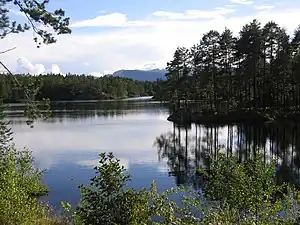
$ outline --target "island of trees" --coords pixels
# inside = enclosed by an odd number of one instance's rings
[[[157,94],[156,99],[169,99],[172,104],[174,113],[170,116],[169,120],[180,122],[198,122],[202,123],[237,122],[249,120],[255,120],[262,121],[278,119],[299,119],[300,106],[300,26],[296,29],[293,35],[289,35],[285,29],[271,21],[263,26],[256,20],[243,26],[238,36],[234,36],[232,31],[226,28],[222,33],[212,30],[204,34],[199,42],[189,49],[182,47],[177,48],[172,59],[167,66],[168,72],[163,91]]]

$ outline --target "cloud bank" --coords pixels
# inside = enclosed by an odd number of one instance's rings
[[[17,69],[17,73],[28,73],[33,75],[37,75],[42,74],[45,72],[45,66],[41,64],[36,64],[34,65],[28,60],[24,57],[21,57],[17,59],[17,65],[18,65]]]
[[[52,70],[46,70],[45,66],[42,64],[32,64],[28,59],[24,57],[21,57],[17,59],[17,66],[16,73],[25,74],[38,75],[47,73],[58,74],[62,74],[62,73],[59,66],[56,64],[52,64],[51,69]]]
[[[37,49],[33,41],[31,31],[24,34],[12,34],[1,41],[3,46],[18,46],[16,50],[4,55],[3,60],[8,67],[15,69],[24,68],[31,73],[37,73],[47,71],[42,64],[31,64],[27,62],[42,62],[46,65],[50,65],[54,62],[64,68],[64,72],[92,74],[99,76],[104,75],[103,71],[111,72],[122,69],[142,68],[148,64],[165,65],[172,57],[175,49],[179,46],[189,47],[198,42],[202,34],[212,29],[222,31],[227,27],[237,34],[243,25],[257,19],[263,24],[271,20],[276,22],[290,33],[300,24],[300,4],[296,1],[292,4],[281,4],[269,1],[268,5],[256,4],[257,1],[243,0],[227,0],[231,5],[215,7],[209,10],[199,9],[194,9],[179,11],[155,11],[134,20],[128,15],[118,12],[107,14],[99,13],[98,16],[80,21],[72,21],[73,35],[58,36],[58,43]],[[14,63],[22,55],[29,61],[19,60],[18,64]],[[54,66],[51,70],[57,73],[59,66]]]

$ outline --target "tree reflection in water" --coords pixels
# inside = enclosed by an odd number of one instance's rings
[[[300,164],[300,124],[278,123],[271,123],[267,124],[252,125],[248,124],[240,124],[221,126],[206,126],[202,125],[182,126],[173,124],[173,131],[168,133],[161,134],[155,141],[155,145],[158,150],[159,160],[166,160],[170,170],[169,174],[175,177],[177,186],[184,184],[192,187],[197,190],[203,185],[201,177],[197,173],[197,168],[202,167],[209,169],[209,158],[217,156],[218,150],[223,151],[228,155],[235,154],[238,158],[240,162],[247,160],[251,155],[255,155],[260,150],[263,154],[265,163],[268,163],[270,159],[275,159],[278,166],[276,171],[278,183],[289,182],[295,185],[299,188],[300,186],[299,172]]]

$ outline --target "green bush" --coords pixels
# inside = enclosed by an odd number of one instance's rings
[[[298,217],[298,192],[291,186],[287,184],[280,185],[276,185],[275,172],[275,162],[267,163],[263,161],[262,155],[257,154],[245,162],[238,162],[237,157],[227,157],[223,154],[218,154],[217,159],[212,160],[209,170],[204,172],[204,176],[206,181],[204,191],[206,199],[218,202],[218,206],[210,208],[210,212],[205,215],[205,220],[210,222],[217,221],[222,224],[295,224]]]
[[[41,224],[41,221],[45,221],[46,215],[46,207],[41,206],[36,196],[44,195],[47,191],[47,188],[41,184],[41,172],[32,167],[32,158],[28,150],[20,151],[15,150],[13,146],[12,146],[7,149],[5,154],[0,154],[0,224],[11,225],[24,225]]]
[[[90,187],[80,186],[81,192],[81,200],[76,210],[76,216],[77,220],[84,224],[129,224],[133,203],[137,194],[129,189],[125,189],[125,183],[129,180],[129,176],[125,175],[125,169],[119,164],[119,160],[115,159],[111,153],[110,155],[100,154],[99,166],[95,167],[97,176],[91,179]]]
[[[118,159],[115,159],[112,153],[107,154],[104,153],[100,154],[99,166],[95,168],[96,172],[96,176],[92,178],[89,186],[80,186],[81,192],[81,200],[73,215],[76,224],[111,225],[130,225],[163,224],[169,224],[173,221],[173,224],[192,224],[185,221],[192,221],[188,218],[179,218],[183,211],[184,210],[179,208],[175,202],[169,201],[167,199],[170,194],[180,191],[180,189],[173,189],[161,194],[159,194],[156,190],[155,182],[153,182],[150,190],[145,190],[137,191],[126,186],[127,182],[129,182],[130,178],[123,166],[121,166]],[[152,220],[154,216],[159,217],[161,222],[154,223]],[[69,205],[64,202],[63,207],[70,211]]]
[[[274,163],[264,164],[259,154],[246,162],[240,164],[235,157],[226,158],[224,154],[219,154],[217,159],[212,160],[208,170],[200,170],[206,179],[204,189],[206,199],[201,202],[198,195],[182,187],[169,190],[163,193],[158,193],[154,182],[149,190],[144,189],[139,191],[126,187],[131,178],[112,153],[106,154],[100,154],[99,165],[95,168],[96,175],[88,186],[80,186],[81,194],[81,200],[72,216],[72,221],[62,218],[47,217],[50,208],[38,202],[38,197],[46,193],[47,189],[41,182],[41,171],[32,168],[32,158],[28,150],[18,151],[11,147],[0,158],[0,224],[15,225],[39,224],[44,225],[74,224],[83,225],[117,225],[180,224],[184,225],[233,224],[287,224],[296,224],[298,215],[298,192],[286,184],[279,186],[275,184]],[[182,198],[181,206],[169,199],[170,194],[180,194]],[[63,207],[71,213],[71,205],[63,201]],[[195,212],[203,214],[201,218],[195,216]],[[279,212],[285,216],[280,216]]]
[[[93,225],[103,224],[108,225],[117,225],[176,224],[189,225],[236,224],[296,224],[298,213],[298,192],[288,185],[276,185],[274,172],[275,167],[274,163],[264,164],[259,154],[246,162],[240,164],[235,157],[226,158],[224,154],[219,154],[217,159],[212,160],[209,170],[201,170],[205,178],[205,200],[201,201],[198,194],[183,187],[172,189],[160,194],[156,190],[155,181],[150,189],[138,191],[131,188],[127,188],[126,184],[130,181],[130,177],[125,170],[114,157],[112,153],[107,154],[103,153],[100,157],[99,164],[96,168],[96,176],[92,178],[89,186],[80,186],[82,198],[73,215],[76,224]],[[181,206],[169,199],[170,194],[180,194],[182,199]],[[64,203],[65,208],[70,209],[70,205]],[[201,214],[201,218],[194,213]],[[275,193],[281,196],[276,198]],[[158,218],[155,223],[154,217]]]

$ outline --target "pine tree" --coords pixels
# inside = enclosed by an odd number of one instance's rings
[[[44,0],[40,3],[35,0],[0,0],[0,37],[4,38],[11,33],[19,33],[31,29],[35,32],[36,36],[35,35],[34,40],[40,47],[41,43],[39,39],[40,37],[43,43],[48,44],[57,42],[52,33],[48,32],[46,29],[42,29],[37,26],[39,24],[46,26],[52,27],[55,33],[59,35],[63,34],[67,34],[71,33],[71,29],[69,27],[69,18],[65,16],[64,10],[60,9],[55,10],[52,12],[47,10],[47,6],[50,0]],[[19,24],[15,21],[11,21],[8,15],[9,10],[9,6],[13,4],[18,7],[20,11],[25,15],[29,23]]]
[[[292,39],[290,45],[290,67],[292,80],[296,83],[294,85],[295,89],[295,98],[294,96],[296,106],[298,111],[300,110],[300,25],[295,31]]]
[[[300,27],[297,28],[293,37],[289,37],[285,30],[273,21],[268,22],[262,27],[256,19],[244,26],[237,37],[233,37],[232,33],[229,29],[225,29],[222,33],[215,31],[209,31],[202,36],[199,43],[190,48],[188,56],[180,57],[180,47],[176,51],[174,57],[168,68],[169,72],[168,80],[170,93],[176,93],[173,101],[177,99],[202,100],[197,105],[197,111],[203,114],[206,110],[209,115],[217,114],[220,109],[225,109],[224,112],[241,114],[245,115],[247,111],[252,115],[258,118],[261,115],[266,119],[287,117],[290,114],[300,113]],[[177,76],[178,71],[188,71],[187,76]],[[188,67],[185,63],[188,57]]]
[[[259,71],[258,69],[259,65],[259,61],[261,54],[261,31],[260,24],[257,20],[253,20],[250,24],[246,24],[242,29],[240,33],[240,37],[238,41],[238,51],[242,54],[243,58],[242,65],[244,69],[243,75],[247,77],[248,85],[248,101],[253,108],[257,109],[257,78]]]
[[[210,107],[212,111],[217,109],[217,93],[216,80],[218,60],[219,60],[220,48],[219,41],[220,43],[220,35],[218,31],[217,31],[212,30],[205,34],[204,34],[200,42],[200,45],[202,61],[204,65],[204,71],[207,75],[211,74],[209,79],[211,83],[212,89],[208,91],[211,93],[209,99],[210,97]]]
[[[219,42],[220,46],[219,65],[218,64],[219,69],[220,79],[218,80],[220,84],[218,86],[220,94],[221,95],[223,100],[226,100],[227,106],[226,105],[227,110],[232,107],[235,103],[235,93],[236,91],[234,87],[233,71],[233,67],[235,62],[235,55],[234,57],[235,51],[234,47],[236,41],[232,33],[229,29],[226,28],[220,36],[220,38]]]
[[[268,105],[273,106],[278,105],[279,101],[279,92],[281,91],[278,86],[280,77],[278,77],[277,73],[274,68],[274,60],[276,59],[276,55],[279,48],[280,36],[279,38],[280,28],[276,23],[272,22],[269,22],[264,26],[263,31],[264,54],[264,76],[266,76],[264,79],[265,85],[264,89],[265,91],[264,95],[264,99],[266,99]]]
[[[188,49],[184,48],[177,48],[174,54],[173,60],[167,63],[167,68],[168,72],[166,76],[168,80],[167,84],[169,88],[168,89],[168,99],[170,99],[171,104],[176,108],[174,109],[179,109],[180,107],[180,100],[182,100],[184,88],[181,82],[184,78],[188,72],[187,68],[188,64]]]

